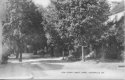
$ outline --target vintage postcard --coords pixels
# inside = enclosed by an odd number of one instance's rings
[[[125,53],[124,49],[125,45],[124,38],[125,40],[125,26],[124,22],[125,14],[125,0],[0,0],[0,79],[3,80],[15,79],[16,80],[22,79],[31,80],[44,80],[48,79],[59,80],[61,79],[66,80],[120,80],[125,80]]]

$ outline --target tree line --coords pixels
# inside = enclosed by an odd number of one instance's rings
[[[81,58],[82,54],[82,48],[84,48],[84,58],[92,52],[95,55],[94,58],[98,58],[102,60],[106,58],[111,59],[123,59],[122,54],[123,54],[124,44],[124,33],[123,28],[124,20],[124,16],[118,21],[113,21],[107,22],[109,18],[110,11],[110,7],[107,1],[105,0],[56,0],[51,0],[51,5],[50,5],[45,9],[41,7],[35,5],[32,0],[7,0],[6,4],[7,6],[6,14],[6,18],[3,22],[3,52],[4,56],[7,56],[11,54],[15,54],[17,59],[18,57],[21,62],[22,60],[22,53],[29,52],[42,55],[50,54],[51,57],[68,56],[72,56],[76,58]]]

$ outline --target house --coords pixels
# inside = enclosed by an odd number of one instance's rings
[[[117,3],[117,6],[115,2],[115,6],[111,9],[111,11],[108,22],[111,22],[116,23],[110,28],[113,30],[114,30],[116,37],[119,42],[123,42],[122,45],[124,48],[125,46],[125,40],[124,42],[125,36],[125,19],[124,21],[125,15],[125,5],[124,7],[125,1],[123,0],[121,2]],[[125,53],[123,50],[124,54],[122,55],[120,56],[124,56],[125,59]]]

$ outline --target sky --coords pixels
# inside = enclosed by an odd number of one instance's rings
[[[36,5],[40,5],[44,7],[45,8],[49,6],[51,2],[50,0],[33,0]]]
[[[36,5],[40,5],[44,7],[45,8],[49,6],[51,2],[50,0],[33,0]],[[110,2],[115,1],[119,2],[123,0],[107,0]],[[124,1],[125,1],[125,0],[124,0]]]
[[[107,0],[111,2],[112,1],[118,1],[119,2],[123,0]]]

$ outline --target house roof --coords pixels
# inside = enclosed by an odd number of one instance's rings
[[[123,0],[111,10],[111,15],[113,15],[119,13],[123,11],[125,11],[125,7],[124,4],[125,4],[124,0]]]

